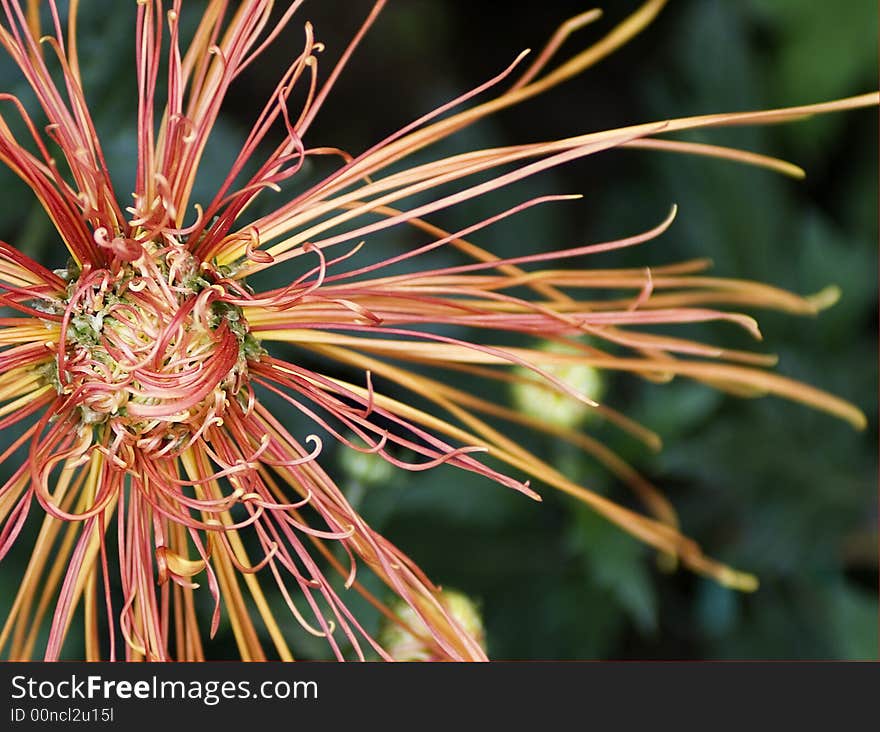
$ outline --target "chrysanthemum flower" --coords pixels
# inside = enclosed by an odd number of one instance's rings
[[[0,646],[9,657],[59,659],[73,618],[83,618],[87,659],[201,659],[220,622],[228,621],[243,659],[293,658],[288,631],[292,622],[327,641],[336,657],[390,656],[347,607],[346,598],[358,593],[436,658],[483,659],[484,650],[417,566],[362,519],[320,464],[323,441],[317,434],[290,434],[283,414],[269,412],[262,396],[271,393],[314,421],[319,434],[413,472],[444,463],[485,476],[535,499],[538,483],[574,495],[669,558],[732,587],[753,588],[755,579],[705,557],[678,529],[673,510],[661,495],[612,452],[576,427],[486,400],[482,381],[530,382],[578,401],[652,446],[657,436],[555,376],[568,364],[628,372],[656,381],[685,376],[734,393],[767,393],[799,401],[863,426],[863,414],[838,398],[766,371],[773,358],[646,332],[640,326],[724,320],[760,337],[754,319],[724,307],[774,308],[796,314],[815,314],[835,293],[805,298],[762,284],[709,277],[701,260],[648,269],[601,270],[588,267],[588,255],[650,242],[672,225],[675,209],[657,227],[609,241],[514,258],[480,248],[467,237],[529,208],[577,196],[533,198],[452,233],[429,223],[432,214],[575,159],[622,146],[724,157],[798,176],[798,167],[762,155],[666,139],[666,133],[701,127],[772,123],[878,103],[876,94],[788,109],[665,120],[546,142],[487,149],[406,166],[409,156],[489,115],[540,94],[603,58],[649,23],[665,2],[652,0],[601,40],[548,72],[555,53],[572,32],[599,17],[595,10],[567,22],[527,67],[520,56],[496,76],[357,155],[306,143],[314,118],[384,3],[379,1],[329,73],[318,72],[323,46],[308,22],[302,27],[303,49],[292,58],[212,200],[192,201],[194,181],[228,89],[290,25],[302,2],[295,0],[274,14],[271,0],[211,1],[195,10],[179,1],[138,0],[135,34],[138,153],[134,197],[113,187],[89,111],[76,45],[76,1],[65,19],[54,1],[2,0],[1,42],[35,94],[39,113],[9,93],[1,93],[0,157],[35,193],[72,259],[67,269],[53,271],[5,243],[0,244],[0,300],[9,312],[0,325],[0,428],[21,430],[0,459],[15,468],[0,490],[0,558],[9,552],[30,520],[39,525],[24,576],[0,635]],[[648,512],[644,516],[589,491],[504,434],[504,422],[518,423],[576,444],[636,489]],[[406,225],[424,234],[423,245],[381,260],[369,257],[370,243],[391,227]],[[350,381],[278,357],[272,346],[282,341],[362,375]],[[284,187],[314,155],[340,161],[333,172],[294,196]],[[247,280],[269,268],[284,271],[288,285],[259,293]],[[495,336],[521,333],[562,347],[506,347]],[[359,581],[365,567],[397,598],[389,605]],[[429,255],[442,247],[462,254],[460,266],[435,266]],[[470,375],[474,388],[464,392],[443,380],[449,369]],[[251,214],[253,200],[270,196],[277,202],[267,215]],[[181,38],[183,13],[198,15],[194,34]],[[461,339],[439,326],[467,326],[472,337]],[[419,397],[412,403],[387,396],[388,387]],[[294,91],[305,99],[291,110]]]

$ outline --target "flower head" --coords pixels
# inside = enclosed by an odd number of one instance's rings
[[[200,659],[225,614],[243,659],[294,658],[279,601],[306,632],[324,638],[337,657],[391,656],[351,611],[345,598],[357,592],[429,658],[483,659],[482,640],[405,554],[369,527],[319,462],[326,436],[352,450],[414,472],[450,463],[538,499],[530,478],[569,493],[673,559],[729,585],[749,589],[755,579],[713,561],[679,532],[674,511],[658,491],[573,421],[505,407],[483,396],[483,380],[547,389],[655,446],[657,436],[610,408],[566,375],[621,371],[660,381],[681,375],[736,393],[769,393],[791,398],[862,425],[861,412],[837,398],[767,371],[773,358],[645,332],[642,326],[724,320],[760,337],[755,320],[723,307],[744,305],[813,314],[834,297],[832,290],[807,299],[763,284],[706,277],[704,260],[647,269],[563,268],[557,263],[651,241],[672,225],[676,208],[654,228],[619,239],[511,258],[483,249],[469,237],[528,208],[579,198],[555,194],[531,199],[451,233],[428,221],[433,214],[575,159],[621,146],[724,157],[798,176],[796,166],[760,155],[658,137],[674,131],[720,125],[779,122],[809,114],[877,104],[876,93],[799,108],[666,120],[546,142],[475,151],[413,164],[411,155],[495,112],[531,98],[590,66],[645,27],[665,2],[651,0],[602,40],[547,72],[555,53],[569,34],[599,17],[595,10],[567,22],[524,71],[522,54],[498,76],[420,118],[358,155],[305,143],[312,122],[384,3],[378,2],[328,74],[318,72],[324,47],[309,22],[302,25],[302,50],[292,58],[211,200],[192,202],[193,185],[227,92],[242,72],[290,27],[303,2],[296,0],[276,14],[271,0],[211,1],[201,10],[156,0],[138,0],[134,40],[138,107],[136,183],[131,206],[111,182],[83,89],[76,40],[76,7],[64,21],[54,0],[48,2],[49,35],[40,35],[40,3],[3,0],[0,43],[24,75],[40,106],[39,121],[9,92],[0,95],[15,123],[0,117],[0,159],[33,189],[72,259],[66,270],[52,271],[5,243],[0,244],[0,302],[14,311],[0,329],[0,428],[18,425],[22,433],[0,459],[18,464],[0,491],[0,558],[10,551],[33,513],[40,527],[23,580],[0,636],[0,646],[13,658],[31,657],[48,612],[47,659],[58,659],[76,609],[84,608],[87,658]],[[503,433],[503,422],[519,423],[576,444],[634,488],[649,515],[621,507],[575,483]],[[369,259],[370,242],[390,227],[406,225],[421,233],[425,243],[391,257]],[[360,375],[352,380],[273,354],[274,343],[285,343]],[[313,420],[316,434],[294,435],[264,403],[267,394]],[[294,195],[284,187],[315,156],[340,161],[333,171]],[[267,268],[287,273],[284,287],[257,292],[251,283]],[[508,347],[495,342],[504,332],[545,339],[549,347]],[[358,578],[364,566],[397,598],[390,607]],[[443,380],[449,369],[470,375],[475,388],[464,392]],[[463,263],[437,266],[430,257],[439,249],[456,249]],[[278,201],[268,214],[250,213],[257,197]],[[193,33],[182,38],[183,13],[198,17]],[[418,397],[412,402],[388,395],[388,387]],[[197,610],[207,593],[212,610],[206,618]],[[467,338],[435,326],[469,328]],[[295,91],[305,100],[296,111],[289,102]]]

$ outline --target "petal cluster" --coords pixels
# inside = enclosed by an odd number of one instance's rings
[[[703,259],[638,270],[589,267],[592,255],[651,242],[671,227],[677,208],[650,230],[512,258],[474,243],[493,224],[533,208],[576,200],[575,194],[530,198],[453,232],[436,227],[431,216],[567,162],[622,147],[721,157],[798,177],[798,167],[760,154],[665,138],[668,133],[701,127],[768,123],[876,104],[877,93],[797,108],[662,120],[567,138],[410,161],[432,144],[498,111],[530,99],[587,68],[643,30],[665,3],[651,0],[599,41],[554,68],[551,62],[567,37],[600,16],[595,10],[566,22],[526,69],[521,55],[495,77],[432,111],[359,154],[305,143],[313,121],[384,3],[378,1],[328,72],[318,72],[326,50],[309,23],[302,24],[301,41],[211,200],[193,201],[194,184],[228,91],[269,45],[290,33],[302,0],[277,8],[271,0],[211,1],[199,6],[138,0],[134,34],[138,156],[134,192],[114,190],[86,100],[76,46],[76,2],[65,19],[54,0],[45,3],[43,35],[39,3],[2,0],[0,43],[34,91],[38,112],[7,92],[0,122],[0,159],[33,189],[72,260],[67,270],[53,271],[0,242],[0,302],[13,313],[0,321],[0,430],[16,424],[22,433],[0,458],[17,467],[0,490],[0,558],[15,548],[31,523],[37,530],[23,579],[0,635],[0,648],[12,658],[61,658],[70,625],[82,607],[88,659],[199,660],[206,656],[205,642],[226,622],[243,659],[294,658],[289,627],[325,639],[336,658],[393,657],[346,602],[356,593],[432,659],[483,660],[483,641],[452,611],[440,591],[405,554],[369,526],[320,463],[326,440],[416,473],[445,463],[475,473],[536,499],[538,483],[571,494],[676,562],[741,590],[755,587],[755,578],[710,559],[679,530],[675,512],[659,491],[573,420],[547,419],[546,410],[514,409],[487,397],[491,383],[512,385],[593,411],[654,449],[660,439],[564,374],[621,371],[659,382],[683,376],[735,394],[776,394],[864,426],[863,414],[839,398],[770,372],[774,357],[655,333],[652,326],[717,321],[760,338],[757,322],[740,307],[813,315],[836,298],[834,289],[806,298],[763,284],[707,276]],[[573,443],[629,485],[644,505],[644,514],[617,504],[570,479],[505,433],[505,424],[519,424]],[[402,225],[422,236],[421,244],[392,256],[371,257],[371,241]],[[293,195],[286,186],[312,158],[334,163],[332,171]],[[293,435],[271,401],[310,419],[314,432]],[[250,283],[268,268],[283,274],[285,286],[258,292]],[[473,387],[466,391],[449,383],[448,373],[465,373]],[[250,215],[256,198],[272,198],[270,213]],[[534,345],[507,346],[511,334],[533,338]],[[183,38],[183,14],[194,14],[194,31]],[[438,251],[456,251],[460,264],[434,258]],[[45,648],[36,649],[43,625],[50,627]]]

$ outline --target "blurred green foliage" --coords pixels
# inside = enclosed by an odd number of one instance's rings
[[[647,247],[601,256],[596,266],[642,266],[710,256],[718,275],[760,280],[810,294],[833,282],[844,290],[840,304],[813,320],[758,312],[768,351],[780,354],[779,371],[848,398],[865,410],[871,427],[861,434],[827,416],[776,400],[735,400],[686,381],[656,386],[621,376],[607,379],[607,402],[661,433],[666,448],[654,456],[603,424],[585,424],[665,491],[680,513],[682,527],[712,555],[761,577],[760,591],[741,595],[684,572],[661,573],[651,552],[577,503],[538,486],[546,499],[539,505],[475,476],[444,467],[413,475],[396,469],[384,486],[351,479],[363,515],[414,558],[436,582],[470,592],[484,612],[490,655],[502,658],[877,658],[877,633],[877,116],[865,111],[773,127],[714,130],[692,134],[689,139],[730,144],[790,159],[808,170],[807,181],[797,182],[721,161],[628,151],[606,153],[440,215],[439,225],[462,226],[533,194],[555,192],[587,194],[582,202],[537,209],[485,231],[475,240],[499,254],[512,255],[625,235],[657,222],[674,201],[681,209],[672,231]],[[876,89],[877,6],[870,0],[815,4],[798,0],[681,0],[671,3],[654,25],[610,59],[545,96],[479,124],[437,147],[438,153],[546,139],[665,117],[820,101]],[[404,0],[391,3],[345,73],[307,141],[358,151],[442,102],[498,73],[523,47],[539,47],[561,21],[588,7],[572,0],[538,3],[457,2]],[[105,11],[109,3],[82,2],[81,52],[90,101],[117,181],[133,181],[133,28],[127,15]],[[199,183],[208,194],[299,40],[295,33],[274,46],[235,91]],[[51,261],[59,249],[25,188],[2,173],[1,237]],[[582,484],[628,504],[632,499],[606,473],[575,450],[523,430],[509,431]],[[329,49],[340,49],[370,4],[313,0],[304,11]],[[569,40],[559,58],[583,46],[637,5],[635,1],[609,0],[605,19]],[[687,334],[738,347],[750,345],[721,326],[689,328]],[[374,257],[412,244],[402,230],[371,244]],[[7,564],[0,575],[0,592],[8,598],[22,568]],[[328,450],[329,470],[346,487],[344,460]],[[304,656],[323,656],[322,642],[308,638]],[[3,61],[4,90],[21,84]],[[293,434],[306,434],[309,426],[290,415]]]

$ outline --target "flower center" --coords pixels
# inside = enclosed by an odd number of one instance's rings
[[[231,397],[237,396],[246,376],[246,360],[260,351],[238,306],[228,301],[236,299],[207,271],[203,271],[190,253],[180,248],[156,249],[146,246],[143,255],[114,269],[85,269],[69,283],[62,328],[63,345],[58,356],[58,389],[80,413],[82,424],[107,424],[112,432],[111,443],[133,445],[143,451],[171,450],[202,434],[211,424],[219,424]]]

